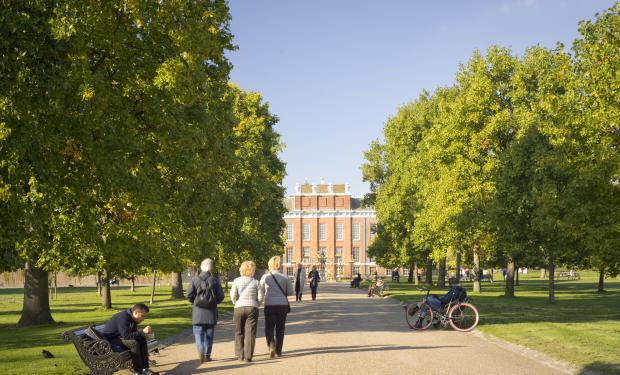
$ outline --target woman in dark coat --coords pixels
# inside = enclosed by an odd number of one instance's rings
[[[200,363],[211,361],[211,356],[214,334],[214,328],[217,323],[218,317],[217,305],[210,308],[204,308],[196,306],[195,301],[202,283],[204,280],[209,288],[213,290],[217,304],[222,302],[224,298],[224,293],[218,278],[212,275],[213,263],[211,259],[208,258],[203,260],[200,266],[202,272],[190,282],[187,295],[189,302],[193,304],[192,311],[192,317],[193,331],[195,338]]]
[[[317,270],[315,265],[313,265],[311,270],[308,276],[308,278],[310,281],[309,285],[310,285],[311,290],[312,300],[316,300],[316,295],[320,278],[319,272]]]

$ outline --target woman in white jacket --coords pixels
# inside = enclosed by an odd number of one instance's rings
[[[301,263],[298,263],[295,279],[295,288],[294,286],[296,297],[296,301],[301,301],[302,299],[302,295],[305,284],[306,279],[305,272]]]

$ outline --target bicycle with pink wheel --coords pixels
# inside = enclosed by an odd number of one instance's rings
[[[416,330],[426,330],[433,324],[438,325],[442,328],[446,328],[450,325],[455,331],[467,332],[473,330],[479,322],[479,314],[477,309],[471,302],[465,293],[447,304],[440,310],[434,310],[427,301],[430,291],[427,287],[418,288],[416,289],[427,292],[425,297],[419,302],[412,302],[404,305],[406,321],[410,328]]]

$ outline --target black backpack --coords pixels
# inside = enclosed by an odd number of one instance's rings
[[[201,308],[213,308],[217,306],[217,301],[212,287],[207,281],[200,279],[200,283],[197,289],[197,295],[194,302],[194,306]]]

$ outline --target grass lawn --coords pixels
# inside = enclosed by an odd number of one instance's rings
[[[57,324],[18,329],[16,325],[20,316],[23,297],[23,289],[0,289],[0,374],[83,374],[88,372],[87,367],[82,364],[73,345],[65,343],[61,336],[64,331],[94,323],[103,323],[113,314],[138,302],[148,302],[150,298],[150,287],[138,287],[134,293],[130,292],[127,287],[112,287],[112,301],[114,310],[101,310],[96,288],[76,288],[58,288],[58,299],[50,301],[53,317]],[[170,300],[170,286],[163,287],[156,289],[155,304],[150,305],[151,312],[141,326],[150,325],[154,328],[157,339],[162,340],[191,326],[191,305],[185,300]],[[41,353],[42,348],[50,351],[56,358],[44,359]],[[220,309],[232,309],[227,297]]]
[[[606,279],[605,288],[607,293],[596,293],[598,274],[591,272],[581,272],[581,281],[556,281],[556,303],[551,305],[548,301],[548,280],[540,280],[537,273],[521,276],[520,285],[516,287],[515,298],[503,298],[504,282],[499,274],[495,274],[496,283],[482,282],[482,293],[478,294],[473,293],[471,283],[463,283],[480,314],[480,323],[477,329],[508,341],[542,352],[580,368],[597,371],[606,374],[620,374],[620,278]],[[416,290],[414,285],[405,283],[390,283],[389,294],[403,301],[420,300],[423,293]],[[442,294],[446,291],[436,289],[435,294]]]

